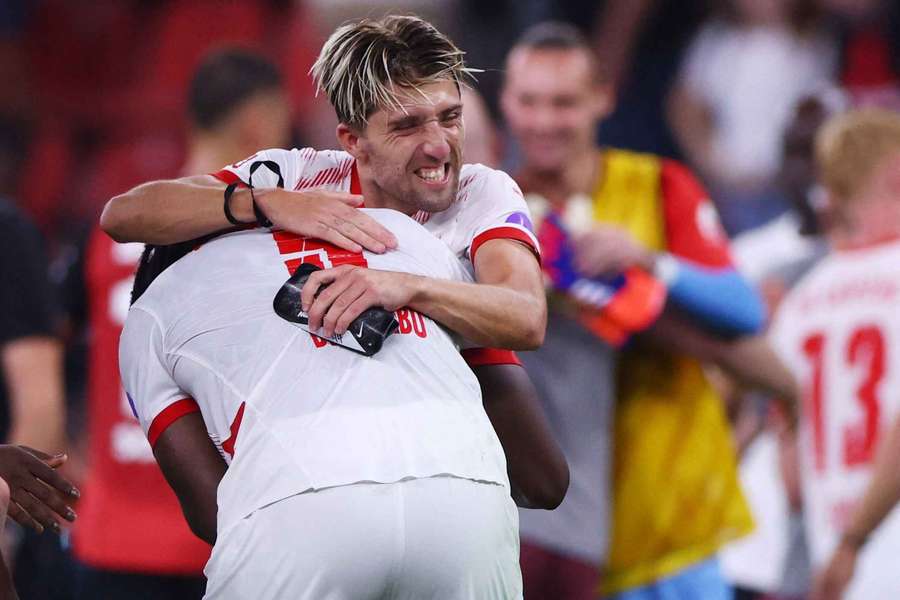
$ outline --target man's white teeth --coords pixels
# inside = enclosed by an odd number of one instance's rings
[[[416,172],[418,176],[427,181],[441,181],[444,177],[445,170],[443,166],[442,167],[432,168],[422,168],[417,170]]]

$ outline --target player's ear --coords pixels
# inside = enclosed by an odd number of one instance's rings
[[[344,123],[338,123],[336,130],[336,135],[342,149],[359,161],[363,157],[364,151],[362,147],[360,131]]]

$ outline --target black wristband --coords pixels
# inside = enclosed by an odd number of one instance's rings
[[[236,226],[242,226],[254,224],[254,222],[242,222],[236,219],[232,213],[230,205],[231,199],[235,190],[240,184],[238,181],[230,184],[225,188],[224,195],[224,200],[223,211],[228,222]],[[253,205],[255,207],[255,201]]]
[[[270,228],[274,225],[258,205],[253,192],[254,187],[252,179],[254,174],[260,167],[264,166],[277,176],[278,180],[277,187],[284,189],[284,180],[279,166],[275,161],[267,160],[253,162],[249,168],[248,186],[250,189],[252,205],[257,224],[262,227]]]
[[[271,228],[273,224],[270,219],[266,216],[262,210],[258,205],[253,192],[253,188],[250,188],[251,199],[253,211],[256,218],[256,222],[259,226],[267,228]]]

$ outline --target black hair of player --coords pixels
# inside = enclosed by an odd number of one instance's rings
[[[243,48],[227,47],[212,52],[204,59],[195,72],[189,87],[187,112],[191,125],[198,129],[206,131],[212,130],[220,125],[240,107],[246,102],[258,94],[280,90],[283,86],[282,76],[277,67],[265,57],[255,52]]]
[[[181,258],[204,243],[220,235],[225,232],[217,232],[193,240],[169,245],[146,245],[140,259],[135,275],[134,285],[132,289],[130,303],[134,304],[160,274]]]
[[[560,21],[544,21],[536,24],[525,30],[512,46],[511,52],[521,49],[535,51],[575,51],[584,52],[590,61],[592,71],[597,72],[596,56],[589,40],[579,28],[572,24]]]
[[[536,24],[525,30],[515,42],[513,48],[525,48],[535,50],[566,50],[579,49],[591,52],[591,47],[588,38],[574,25],[560,21],[545,21]]]

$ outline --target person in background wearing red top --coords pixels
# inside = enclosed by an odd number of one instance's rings
[[[184,519],[175,496],[161,474],[120,383],[117,357],[119,337],[128,308],[134,273],[143,244],[117,244],[98,228],[92,235],[87,248],[83,276],[88,302],[88,320],[92,331],[90,351],[88,394],[89,466],[83,485],[83,498],[79,506],[79,522],[73,533],[74,554],[78,562],[76,598],[154,598],[181,599],[202,598],[206,586],[202,571],[211,548],[193,535]],[[280,73],[269,61],[251,52],[226,48],[209,56],[199,67],[191,83],[188,104],[190,130],[188,154],[183,174],[210,172],[255,152],[258,148],[284,145],[289,139],[289,109]]]

